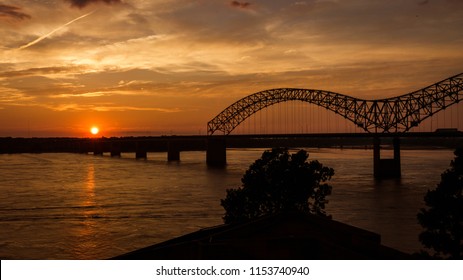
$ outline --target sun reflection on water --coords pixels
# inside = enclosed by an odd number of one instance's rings
[[[81,219],[78,223],[75,233],[76,240],[74,244],[74,250],[75,258],[80,259],[89,258],[92,254],[91,252],[98,250],[101,245],[97,241],[96,235],[98,234],[97,229],[97,219],[101,217],[95,201],[95,167],[93,162],[88,164],[87,169],[87,174],[84,187],[84,191],[82,205]]]
[[[95,168],[93,163],[89,163],[87,167],[86,189],[86,198],[87,198],[84,202],[85,207],[86,206],[94,206],[95,190]]]

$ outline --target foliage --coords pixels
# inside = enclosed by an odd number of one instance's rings
[[[245,221],[267,214],[271,214],[281,211],[291,211],[296,210],[325,216],[325,205],[328,201],[324,198],[331,193],[331,186],[323,182],[330,179],[334,174],[334,170],[324,166],[316,160],[308,162],[308,153],[302,150],[290,155],[287,149],[276,148],[269,151],[265,151],[260,159],[256,160],[245,173],[242,179],[242,187],[237,189],[228,189],[226,198],[220,201],[226,212],[223,218],[226,223]]]
[[[441,181],[437,186],[435,190],[429,190],[424,198],[427,209],[422,209],[418,215],[418,221],[425,229],[419,236],[421,243],[427,248],[434,250],[434,257],[441,258],[463,259],[463,198],[462,194],[463,186],[463,149],[457,149],[454,153],[456,157],[451,163],[449,168],[441,175]]]

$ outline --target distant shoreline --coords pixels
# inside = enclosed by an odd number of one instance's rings
[[[31,153],[97,153],[101,154],[116,151],[120,153],[141,151],[146,152],[167,152],[173,144],[180,151],[206,151],[208,138],[225,138],[227,148],[265,148],[280,147],[297,148],[301,147],[308,148],[372,149],[372,138],[380,137],[383,149],[388,149],[394,137],[399,137],[401,141],[401,149],[417,150],[422,149],[453,149],[463,146],[463,132],[445,132],[392,134],[346,133],[324,134],[265,135],[239,135],[217,136],[172,136],[130,137],[70,138],[62,137],[40,138],[22,138],[4,137],[0,138],[0,154]]]

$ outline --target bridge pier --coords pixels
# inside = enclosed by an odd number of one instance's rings
[[[220,167],[226,165],[226,141],[224,137],[212,137],[212,136],[207,138],[206,162],[208,166],[216,166]]]
[[[110,156],[113,157],[121,157],[121,154],[120,150],[114,150],[110,152]]]
[[[147,159],[147,151],[145,147],[140,143],[142,142],[136,142],[135,157],[137,159]]]
[[[180,150],[179,143],[171,140],[171,141],[168,142],[168,146],[167,157],[168,161],[179,161],[180,159]]]
[[[76,152],[82,154],[87,154],[91,151],[93,151],[93,149],[90,142],[89,141],[81,140],[76,144],[75,149]]]
[[[374,155],[374,177],[379,179],[382,178],[401,178],[401,169],[400,148],[400,140],[397,136],[393,138],[393,143],[394,155],[392,159],[381,159],[380,150],[380,138],[375,136],[373,145]]]
[[[96,155],[103,155],[103,145],[100,141],[96,141],[96,139],[93,143],[93,154]]]
[[[137,152],[136,150],[135,157],[137,159],[147,159],[147,152],[142,150],[138,150]]]
[[[110,156],[113,157],[121,157],[121,143],[119,142],[111,142],[110,149]]]

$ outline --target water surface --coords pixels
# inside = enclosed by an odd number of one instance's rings
[[[147,160],[135,160],[133,154],[123,154],[121,158],[73,154],[30,154],[0,155],[0,259],[105,259],[206,227],[221,224],[224,211],[220,204],[227,188],[238,187],[243,174],[250,164],[262,154],[263,149],[236,149],[227,151],[228,161],[226,168],[208,168],[205,163],[205,152],[181,152],[181,162],[166,162],[166,153],[150,153]],[[382,234],[382,244],[408,252],[414,252],[421,248],[417,237],[421,229],[416,220],[416,214],[423,205],[423,195],[440,181],[440,175],[449,165],[454,156],[452,150],[402,150],[402,179],[377,181],[373,179],[372,161],[372,151],[360,149],[308,149],[311,159],[315,159],[336,170],[331,183],[334,189],[326,209],[333,219]]]

